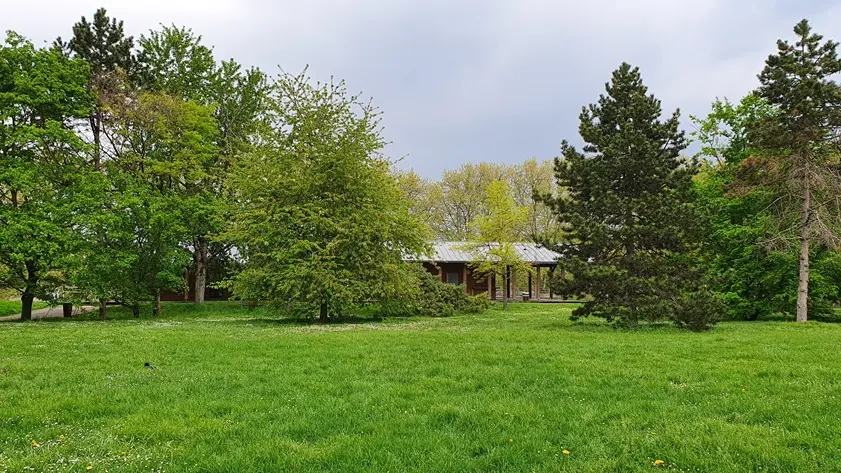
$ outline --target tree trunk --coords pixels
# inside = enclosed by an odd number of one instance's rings
[[[329,320],[328,307],[326,303],[321,303],[320,308],[320,314],[319,318],[321,322],[326,322]]]
[[[25,264],[27,271],[27,277],[26,286],[21,298],[22,305],[21,312],[21,320],[32,320],[32,307],[39,278],[37,265],[34,261],[29,261]]]
[[[205,294],[207,274],[208,244],[205,238],[199,238],[196,243],[196,247],[194,251],[195,272],[194,295],[194,302],[199,304],[205,302]]]
[[[161,315],[161,292],[158,288],[156,291],[154,300],[153,305],[152,315],[156,317]]]
[[[93,135],[94,147],[93,166],[95,171],[99,171],[101,168],[101,132],[100,128],[101,122],[101,112],[97,109],[92,114],[90,118],[90,122],[92,134]]]
[[[68,318],[72,317],[73,304],[71,303],[63,303],[62,305],[63,313],[63,317]]]
[[[99,300],[99,315],[101,320],[105,320],[107,317],[107,309],[106,300],[103,298]]]
[[[21,310],[21,320],[26,321],[32,320],[32,309],[34,298],[34,294],[27,289],[22,295],[21,298],[22,307]]]
[[[801,246],[799,264],[799,275],[796,318],[797,322],[806,322],[808,319],[808,291],[810,267],[809,266],[809,257],[811,221],[811,194],[809,169],[808,164],[804,172],[803,189],[803,205],[801,213],[802,225],[800,238],[801,242]]]
[[[131,306],[132,315],[136,318],[140,318],[140,305],[137,303],[133,303]]]
[[[510,267],[506,267],[506,273],[504,277],[503,302],[503,310],[508,310],[508,304],[510,296],[511,288],[510,280],[511,278],[511,272]]]

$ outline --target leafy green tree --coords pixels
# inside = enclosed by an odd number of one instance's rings
[[[572,314],[576,318],[594,315],[632,327],[642,321],[670,320],[693,329],[704,329],[715,320],[719,311],[714,297],[699,284],[699,270],[693,256],[697,250],[699,231],[691,179],[697,169],[696,161],[680,157],[687,144],[683,132],[679,130],[679,112],[661,121],[661,104],[644,86],[638,69],[625,63],[616,70],[597,103],[582,109],[579,132],[585,144],[581,153],[565,141],[562,146],[563,156],[555,162],[557,185],[566,191],[557,197],[547,196],[543,199],[553,208],[569,236],[568,242],[546,242],[563,254],[558,266],[572,274],[571,279],[554,280],[559,293],[589,298]]]
[[[84,61],[67,58],[55,49],[37,49],[20,35],[10,32],[0,48],[0,268],[0,286],[12,287],[22,295],[22,319],[30,320],[33,300],[37,297],[51,299],[58,283],[63,279],[64,265],[68,252],[75,247],[77,238],[73,222],[78,214],[79,193],[88,177],[84,156],[86,147],[71,127],[71,122],[88,116],[94,100],[86,88],[89,71]]]
[[[751,169],[763,150],[751,141],[750,130],[776,113],[777,109],[753,92],[735,104],[726,100],[715,100],[707,117],[692,117],[696,130],[694,134],[702,146],[701,156],[709,160],[695,180],[700,206],[705,217],[705,263],[717,290],[724,295],[729,319],[752,320],[772,315],[792,313],[796,305],[797,283],[797,254],[793,248],[773,249],[765,243],[774,230],[774,194],[769,188],[746,184],[739,177],[744,170]],[[838,254],[823,246],[811,250],[812,264],[809,312],[818,316],[830,316],[839,294]]]
[[[188,226],[192,233],[184,243],[191,249],[193,260],[192,269],[194,284],[195,303],[203,303],[210,270],[230,267],[232,250],[230,246],[214,239],[229,218],[225,213],[226,192],[223,183],[237,158],[252,148],[253,140],[263,123],[262,117],[266,106],[267,83],[265,75],[257,69],[244,69],[233,60],[217,63],[210,48],[202,44],[202,38],[186,28],[178,28],[173,26],[154,31],[140,39],[140,57],[142,82],[146,88],[212,107],[218,130],[215,136],[216,153],[214,161],[199,184],[204,197],[204,205],[189,214]]]
[[[99,96],[106,92],[114,78],[112,76],[119,71],[130,76],[135,73],[136,59],[133,53],[133,38],[125,35],[122,21],[110,18],[105,8],[100,8],[94,13],[93,22],[89,22],[84,16],[72,27],[73,37],[66,43],[60,37],[56,39],[55,45],[75,57],[86,61],[90,67],[90,77],[88,83],[88,89]],[[102,128],[105,111],[101,99],[92,109],[87,119],[89,128],[93,141],[93,167],[99,171],[101,164]]]
[[[839,130],[841,126],[841,88],[833,77],[841,71],[841,60],[838,56],[836,42],[823,40],[821,36],[813,33],[807,21],[803,20],[795,26],[796,43],[778,40],[778,51],[767,58],[765,67],[759,76],[760,86],[758,94],[778,112],[762,119],[750,130],[753,142],[764,151],[745,164],[739,177],[743,184],[763,187],[774,195],[773,210],[779,228],[768,241],[781,249],[797,243],[800,249],[796,320],[803,323],[808,319],[811,246],[815,244],[825,244],[836,249],[841,241],[841,202],[837,199],[841,189],[841,176],[838,164]]]
[[[174,26],[165,26],[159,31],[151,31],[148,36],[142,35],[139,41],[140,50],[138,54],[140,83],[143,88],[156,91],[164,91],[172,95],[203,103],[208,103],[211,89],[218,78],[218,71],[212,49],[202,44],[202,37],[193,33],[192,29]]]
[[[496,180],[489,185],[486,192],[486,206],[488,213],[478,217],[476,224],[479,233],[468,246],[475,253],[476,261],[472,264],[476,273],[498,276],[503,280],[503,309],[507,310],[509,301],[512,272],[524,274],[533,271],[532,266],[521,259],[514,245],[523,228],[528,224],[528,209],[516,204],[511,188],[506,181]]]
[[[78,284],[103,300],[116,300],[129,307],[139,316],[140,303],[155,300],[154,313],[160,312],[158,303],[161,290],[185,290],[184,270],[189,264],[189,253],[184,244],[191,234],[190,224],[208,208],[210,198],[205,191],[204,182],[211,173],[217,150],[215,145],[217,130],[212,108],[165,94],[127,90],[127,95],[114,97],[105,129],[113,155],[105,163],[106,185],[99,186],[98,211],[90,214],[82,227],[87,242],[86,251],[79,255]]]
[[[551,160],[539,161],[534,157],[510,168],[508,178],[517,204],[526,208],[528,212],[528,224],[523,226],[520,232],[520,241],[537,241],[541,239],[550,238],[557,240],[561,238],[560,224],[551,210],[540,198],[541,195],[557,195],[558,191],[553,178],[553,164]]]
[[[441,239],[457,241],[466,241],[472,239],[477,233],[476,223],[479,216],[487,214],[486,206],[486,194],[488,186],[494,181],[507,178],[508,167],[495,163],[466,163],[456,170],[445,171],[440,182],[440,188],[433,198],[439,203],[438,217],[431,223]]]
[[[224,183],[239,156],[249,152],[254,148],[255,137],[263,128],[268,89],[266,76],[259,70],[254,68],[245,70],[234,61],[222,61],[208,94],[209,103],[214,107],[214,115],[218,130],[216,141],[216,154],[206,177],[200,182],[208,203],[203,212],[194,214],[189,226],[192,230],[190,244],[193,254],[193,261],[195,302],[204,303],[205,289],[211,279],[218,283],[228,276],[224,271],[209,280],[208,275],[226,268],[236,267],[231,246],[215,238],[223,229],[230,217],[226,203],[230,197]]]
[[[404,255],[425,251],[425,234],[422,224],[413,216],[385,158],[379,154],[384,142],[380,135],[379,114],[375,108],[348,94],[343,83],[314,84],[303,74],[295,76],[283,74],[274,83],[270,100],[271,132],[264,137],[265,145],[240,159],[231,177],[230,185],[236,198],[230,224],[223,236],[236,246],[244,261],[242,270],[233,280],[231,286],[236,297],[248,300],[263,300],[275,308],[297,307],[311,315],[317,307],[322,321],[364,300],[389,300],[417,283],[409,265],[403,261]]]

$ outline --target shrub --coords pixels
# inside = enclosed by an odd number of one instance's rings
[[[409,316],[418,315],[447,317],[457,312],[477,313],[485,310],[491,305],[486,295],[469,296],[465,291],[465,286],[445,283],[419,265],[414,265],[413,272],[418,281],[417,290],[404,294],[398,299],[379,303],[378,316]]]

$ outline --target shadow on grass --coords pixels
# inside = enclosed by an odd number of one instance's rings
[[[373,324],[386,322],[390,320],[406,320],[410,317],[403,318],[399,317],[380,318],[373,315],[349,315],[333,317],[326,321],[322,321],[317,318],[301,317],[272,311],[264,307],[252,307],[236,302],[215,302],[200,304],[177,302],[163,302],[161,316],[153,316],[151,304],[141,305],[140,316],[136,318],[129,307],[119,306],[109,306],[105,320],[100,317],[98,311],[94,310],[68,318],[59,317],[42,319],[31,321],[13,321],[19,323],[28,323],[97,322],[104,323],[120,321],[154,322],[202,321],[202,320],[240,325],[244,323],[249,324],[303,326],[358,324]]]

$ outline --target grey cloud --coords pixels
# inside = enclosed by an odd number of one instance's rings
[[[373,97],[383,111],[387,138],[392,142],[387,151],[394,157],[407,156],[399,165],[414,168],[430,178],[470,160],[516,162],[534,156],[547,159],[556,155],[561,138],[577,142],[577,117],[581,106],[596,99],[611,71],[623,60],[639,65],[652,93],[661,98],[667,114],[680,106],[686,127],[688,114],[703,114],[715,96],[737,99],[756,85],[756,75],[779,37],[789,37],[792,25],[807,16],[819,32],[830,35],[841,16],[841,7],[830,1],[694,0],[595,0],[587,2],[564,0],[429,1],[369,0],[328,1],[210,0],[89,1],[31,0],[4,4],[0,28],[16,30],[36,41],[49,40],[60,34],[68,37],[71,24],[101,5],[126,23],[128,33],[138,36],[161,23],[189,26],[211,43],[220,59],[230,57],[273,73],[278,65],[295,73],[308,64],[313,78],[324,80],[331,76],[346,79],[349,88]]]

